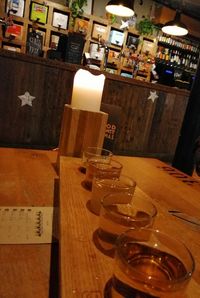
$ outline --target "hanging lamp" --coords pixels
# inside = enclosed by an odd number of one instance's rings
[[[106,11],[111,14],[123,17],[130,17],[134,15],[133,4],[134,1],[132,0],[112,0],[108,2],[106,6]]]
[[[176,11],[176,14],[174,20],[171,21],[166,23],[162,28],[162,31],[167,34],[177,36],[183,36],[188,34],[188,30],[185,24],[184,24],[180,21],[181,13],[178,11]]]

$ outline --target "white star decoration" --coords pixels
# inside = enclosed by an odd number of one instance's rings
[[[120,27],[120,29],[122,29],[129,28],[129,24],[128,21],[124,22],[125,21],[121,20],[122,24]]]
[[[152,100],[153,104],[155,100],[156,99],[158,98],[157,92],[155,91],[150,91],[150,96],[149,94],[148,100]]]
[[[26,91],[24,95],[21,95],[17,97],[23,102],[21,102],[21,106],[27,105],[32,106],[32,102],[35,98],[33,95],[32,97],[28,91]]]

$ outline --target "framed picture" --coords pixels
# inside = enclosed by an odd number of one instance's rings
[[[67,29],[68,21],[68,16],[64,14],[58,12],[54,12],[53,15],[53,20],[52,25],[55,27],[63,29]]]
[[[107,40],[107,27],[105,25],[101,25],[97,23],[94,23],[93,26],[92,34],[92,38],[97,39],[101,38],[102,39]]]
[[[34,2],[32,2],[31,5],[30,16],[30,20],[33,21],[37,21],[38,23],[45,24],[47,23],[48,10],[48,6]]]
[[[141,52],[143,53],[147,53],[151,55],[154,55],[155,53],[156,47],[154,42],[153,41],[145,40],[144,38],[142,45],[142,47]]]
[[[21,17],[23,17],[24,13],[24,0],[7,0],[6,10],[7,14],[10,10],[10,14],[15,15]]]
[[[36,29],[35,32],[43,37],[43,47],[45,45],[46,31],[40,30],[41,29]],[[34,31],[32,27],[30,27],[29,30],[29,32],[33,32]]]
[[[50,48],[53,49],[57,49],[59,41],[59,35],[53,34],[51,35]]]
[[[84,13],[91,15],[92,13],[93,4],[93,0],[87,0],[87,4],[83,6]]]
[[[15,39],[20,40],[22,39],[23,30],[23,26],[15,24],[11,25],[13,26],[8,26],[5,33],[5,35],[8,39],[11,36],[15,37]]]
[[[83,19],[77,18],[76,17],[75,22],[74,31],[77,32],[81,33],[85,35],[86,35],[89,29],[89,21]]]
[[[42,56],[43,44],[43,37],[39,33],[33,32],[29,32],[27,36],[26,47],[26,53],[35,56]]]

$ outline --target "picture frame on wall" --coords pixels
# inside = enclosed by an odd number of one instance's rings
[[[12,36],[12,38],[13,36],[15,40],[22,40],[23,30],[23,26],[16,24],[11,25],[13,26],[8,26],[5,33],[5,37],[8,38]]]
[[[6,12],[16,16],[23,17],[24,13],[24,0],[7,0],[6,5]]]
[[[45,45],[46,33],[46,31],[44,30],[40,30],[40,28],[35,30],[31,27],[30,26],[28,32],[34,32],[34,31],[38,34],[42,36],[43,40],[43,47]]]
[[[76,32],[86,35],[89,29],[89,21],[79,18],[76,18],[75,22],[74,31],[75,32]]]
[[[155,46],[156,48],[154,41],[143,39],[141,51],[141,53],[150,53],[148,54],[153,55],[155,54],[155,49],[156,51]]]
[[[92,14],[93,8],[93,0],[87,0],[87,4],[83,6],[84,13],[90,15]]]
[[[43,36],[40,34],[33,31],[34,32],[28,32],[27,36],[26,47],[26,53],[35,56],[39,56],[41,57],[43,53]]]
[[[66,15],[62,13],[57,12],[53,12],[53,18],[52,25],[55,27],[62,29],[67,29],[68,23],[68,15]]]
[[[38,23],[45,24],[47,23],[48,11],[48,6],[43,4],[40,4],[35,2],[31,2],[30,13],[30,20],[33,21],[37,21]]]

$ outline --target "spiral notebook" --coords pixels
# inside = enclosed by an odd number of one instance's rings
[[[40,243],[52,243],[53,219],[53,207],[0,207],[0,244],[17,244]]]

